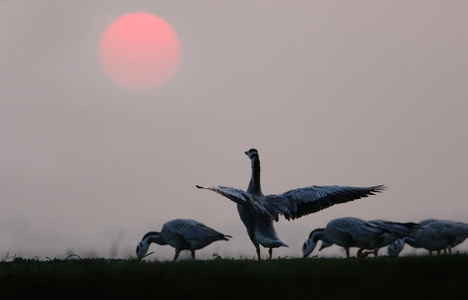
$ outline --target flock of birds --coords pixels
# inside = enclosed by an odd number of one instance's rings
[[[236,203],[239,215],[256,250],[257,258],[261,261],[260,245],[268,249],[270,260],[272,256],[273,248],[289,246],[280,240],[274,228],[274,221],[278,222],[280,214],[289,221],[327,208],[334,205],[351,201],[372,195],[385,189],[384,184],[370,187],[328,186],[312,186],[291,190],[281,194],[264,195],[261,190],[260,177],[260,161],[257,149],[251,149],[244,153],[250,158],[252,172],[250,182],[246,191],[232,187],[218,186],[203,187],[197,185],[198,188],[213,191],[227,198]],[[452,222],[453,227],[460,226],[460,231],[466,235],[463,239],[454,233],[445,233],[440,235],[440,246],[428,246],[423,243],[430,239],[429,231],[436,231],[441,221],[413,223],[399,223],[380,220],[366,221],[355,218],[349,217],[331,220],[326,227],[312,231],[302,248],[304,257],[308,256],[315,248],[318,241],[323,241],[320,250],[335,244],[344,248],[349,258],[349,247],[358,247],[358,257],[363,257],[372,252],[376,255],[379,248],[388,246],[389,255],[396,256],[403,248],[405,244],[437,251],[454,247],[459,240],[463,241],[468,235],[468,225]],[[146,256],[151,243],[156,243],[160,245],[169,245],[175,248],[174,262],[182,250],[189,250],[194,260],[196,251],[216,241],[223,240],[227,241],[231,236],[221,233],[197,221],[189,219],[175,219],[165,223],[160,232],[155,231],[146,233],[136,248],[136,255],[140,260]],[[452,243],[443,243],[444,239]]]
[[[422,248],[428,250],[430,255],[435,250],[439,255],[442,251],[451,253],[451,249],[463,242],[468,236],[468,224],[446,220],[430,219],[424,220],[418,223],[409,222],[403,223],[380,220],[367,221],[351,217],[345,217],[331,220],[326,227],[313,230],[310,234],[308,239],[304,243],[302,248],[303,256],[308,257],[314,250],[319,240],[322,242],[319,251],[335,244],[345,249],[347,258],[350,258],[349,248],[353,247],[358,248],[357,257],[360,258],[365,257],[371,253],[378,257],[378,250],[387,246],[387,254],[391,257],[396,257],[403,249],[406,243],[415,248]]]

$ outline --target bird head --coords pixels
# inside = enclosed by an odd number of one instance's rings
[[[137,246],[136,249],[136,255],[139,260],[143,259],[144,257],[149,255],[153,253],[154,252],[147,254],[151,242],[154,242],[154,238],[159,237],[160,233],[155,231],[153,232],[149,232],[146,234],[144,236]]]
[[[305,258],[307,258],[314,250],[316,246],[318,241],[321,237],[322,233],[324,230],[323,228],[319,228],[314,230],[310,233],[308,240],[305,241],[302,248],[303,256]]]
[[[252,159],[257,156],[258,156],[258,151],[256,149],[252,148],[250,150],[246,151],[245,152],[246,155],[249,156],[250,159]]]
[[[405,244],[405,240],[403,239],[398,239],[393,243],[387,246],[387,253],[389,257],[397,257],[399,254],[403,249]]]
[[[136,255],[139,260],[140,260],[145,257],[146,254],[148,250],[150,244],[148,243],[143,240],[141,241],[140,241],[136,248]]]
[[[302,248],[303,256],[303,258],[307,258],[313,251],[315,248],[317,243],[312,240],[314,239],[309,239],[305,241]]]

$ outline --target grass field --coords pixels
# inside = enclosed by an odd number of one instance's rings
[[[302,299],[465,299],[468,295],[468,255],[459,254],[455,255],[406,257],[392,259],[387,257],[345,260],[337,258],[279,259],[267,261],[217,259],[202,261],[160,262],[141,262],[133,260],[84,259],[50,260],[44,261],[15,258],[12,262],[0,262],[0,290],[2,299],[50,298],[73,299],[105,298],[103,299],[131,299],[147,297],[151,299]]]

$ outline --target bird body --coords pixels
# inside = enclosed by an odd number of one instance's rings
[[[374,250],[379,248],[383,241],[391,238],[391,232],[384,228],[358,218],[350,217],[345,217],[330,220],[325,228],[320,228],[313,230],[310,234],[308,239],[304,243],[302,249],[304,258],[305,257],[309,256],[315,248],[318,241],[321,240],[322,244],[321,250],[334,244],[343,247],[346,251],[347,258],[350,258],[349,251],[351,247],[355,247],[359,248],[358,256],[360,257],[363,249]]]
[[[250,238],[254,244],[259,244],[267,248],[274,248],[287,245],[278,238],[276,231],[274,227],[273,220],[267,216],[263,215],[254,215],[251,211],[240,204],[237,204],[237,208],[241,219],[247,229],[248,234]]]
[[[425,226],[418,233],[415,238],[406,237],[402,239],[405,243],[415,248],[423,248],[430,251],[437,251],[439,254],[441,250],[449,248],[455,241],[455,236],[450,232],[444,229],[440,228],[440,224],[434,223],[430,223]]]
[[[151,243],[156,243],[160,245],[169,245],[175,248],[175,256],[173,260],[174,262],[177,258],[182,250],[190,250],[192,255],[192,259],[195,259],[195,250],[203,248],[215,241],[222,240],[228,240],[231,236],[223,234],[197,221],[190,219],[175,219],[165,223],[160,232],[153,231],[146,233],[136,248],[136,254],[139,259],[143,258],[147,252]]]
[[[270,259],[272,255],[272,249],[283,246],[287,247],[287,245],[279,239],[275,230],[273,221],[278,221],[280,215],[284,216],[287,220],[295,219],[321,210],[336,204],[343,203],[368,196],[384,190],[384,185],[368,187],[326,186],[312,186],[291,190],[282,194],[276,195],[264,195],[261,188],[260,177],[260,161],[257,149],[251,149],[245,153],[250,158],[252,172],[250,181],[246,191],[230,187],[220,186],[203,187],[197,185],[198,188],[210,190],[220,194],[226,197],[237,204],[238,213],[247,230],[249,236],[256,249],[258,260],[261,260],[259,244],[269,249]]]
[[[422,248],[428,250],[431,255],[433,250],[439,253],[448,249],[451,254],[451,249],[464,241],[468,236],[468,224],[446,220],[430,219],[420,221],[422,228],[417,231],[415,237],[404,237],[390,245],[387,250],[389,256],[397,256],[404,249],[404,244],[408,244],[415,248]]]

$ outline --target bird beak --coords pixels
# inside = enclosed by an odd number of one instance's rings
[[[247,155],[248,155],[248,151],[243,152]]]
[[[151,252],[145,255],[138,259],[141,260],[146,257],[154,253],[154,252],[155,251]]]

